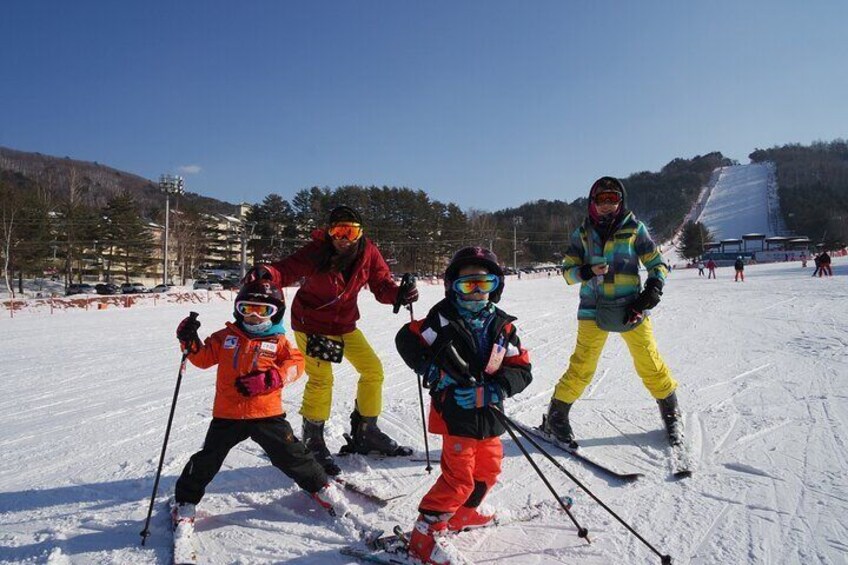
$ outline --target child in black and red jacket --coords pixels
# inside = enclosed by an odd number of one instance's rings
[[[496,307],[504,286],[504,274],[492,252],[481,247],[468,247],[456,252],[444,274],[446,297],[432,308],[425,319],[406,324],[395,337],[398,351],[409,366],[424,375],[430,389],[431,401],[429,432],[443,435],[441,475],[419,505],[419,516],[411,536],[409,553],[426,564],[450,563],[450,553],[442,536],[447,530],[457,531],[489,525],[495,516],[480,513],[477,509],[500,473],[503,451],[499,436],[506,431],[491,406],[503,409],[502,400],[523,391],[532,380],[529,355],[521,346],[512,317]]]

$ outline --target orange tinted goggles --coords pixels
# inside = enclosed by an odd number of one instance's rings
[[[453,290],[461,294],[466,295],[477,293],[490,293],[496,290],[500,284],[499,278],[493,274],[483,274],[481,275],[469,275],[457,278],[452,285]]]
[[[594,200],[597,205],[608,204],[616,204],[620,203],[622,199],[621,195],[617,192],[604,192],[595,196]]]
[[[264,318],[270,318],[276,314],[278,310],[277,306],[271,304],[255,302],[240,301],[236,303],[236,310],[243,316],[255,315]]]
[[[363,230],[360,224],[356,223],[343,222],[329,226],[328,233],[332,239],[339,240],[357,241],[362,235]]]

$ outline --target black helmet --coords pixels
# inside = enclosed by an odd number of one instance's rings
[[[272,323],[277,324],[282,320],[286,307],[285,298],[279,286],[267,279],[259,279],[244,284],[239,291],[234,302],[244,301],[257,302],[271,304],[277,307],[278,310],[271,319]],[[240,324],[243,320],[243,317],[236,308],[233,313],[235,318]]]
[[[359,212],[353,208],[345,205],[340,205],[332,209],[328,217],[327,225],[332,225],[341,222],[353,222],[362,225],[362,218]]]
[[[504,273],[499,265],[497,256],[491,251],[482,247],[465,247],[456,252],[452,258],[444,274],[444,280],[446,296],[451,298],[452,292],[452,284],[458,277],[458,273],[463,267],[470,266],[480,266],[486,269],[489,273],[494,274],[499,278],[500,283],[497,289],[489,295],[489,301],[496,303],[499,301],[505,284]]]

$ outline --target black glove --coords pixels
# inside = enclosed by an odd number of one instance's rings
[[[663,282],[658,279],[654,278],[649,278],[646,282],[645,287],[635,300],[629,307],[625,317],[625,323],[635,324],[643,317],[644,310],[651,310],[659,304],[662,293]]]
[[[406,306],[418,300],[418,291],[416,285],[415,277],[410,273],[405,273],[402,278],[393,306],[393,311],[395,314],[399,312],[401,306]]]
[[[416,282],[414,277],[410,277],[409,284],[400,287],[398,296],[400,305],[407,305],[417,301],[419,297],[419,293],[417,287]]]
[[[252,282],[258,280],[272,280],[273,276],[270,270],[266,266],[262,265],[254,265],[246,274],[242,282],[245,283]]]
[[[191,315],[180,322],[176,330],[176,336],[181,343],[184,349],[193,352],[199,351],[201,344],[197,331],[201,325],[196,315]]]
[[[460,386],[469,386],[476,382],[470,371],[468,363],[461,357],[452,344],[448,343],[447,345],[442,347],[433,358],[433,363],[457,381]]]
[[[595,275],[592,269],[592,266],[588,264],[583,264],[580,268],[580,276],[582,280],[587,281],[591,280]]]

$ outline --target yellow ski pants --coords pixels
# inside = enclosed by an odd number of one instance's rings
[[[352,332],[338,336],[326,336],[331,338],[340,339],[344,342],[344,358],[348,360],[359,374],[356,402],[359,413],[366,417],[378,416],[381,412],[382,404],[382,387],[384,376],[382,363],[367,341],[361,330],[357,329]],[[306,355],[307,334],[295,331],[295,338],[298,349],[305,354],[305,370],[308,377],[303,396],[300,414],[306,418],[317,421],[325,421],[329,418],[331,409],[334,377],[332,363],[314,358]]]
[[[559,400],[570,404],[577,400],[591,381],[596,371],[599,358],[610,333],[599,328],[594,320],[578,320],[577,343],[567,369],[555,386],[554,397]],[[664,399],[673,393],[677,387],[677,383],[673,378],[670,371],[657,350],[650,319],[648,318],[639,326],[629,331],[620,334],[629,349],[636,370],[644,385],[655,399]]]

